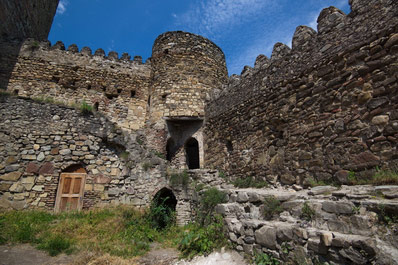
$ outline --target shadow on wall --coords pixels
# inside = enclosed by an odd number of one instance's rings
[[[21,47],[23,42],[17,40],[11,41],[1,38],[0,41],[0,90],[6,90],[9,84],[9,81],[16,64]],[[18,94],[18,91],[13,91],[13,93]]]

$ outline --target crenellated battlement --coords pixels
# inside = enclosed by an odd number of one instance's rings
[[[334,7],[324,8],[318,17],[317,31],[307,26],[298,26],[292,38],[292,49],[282,43],[275,43],[270,60],[262,54],[256,60],[254,68],[245,65],[240,76],[235,76],[231,84],[223,91],[215,91],[208,109],[210,115],[216,115],[251,98],[256,97],[275,87],[275,83],[282,82],[283,79],[294,79],[315,69],[331,60],[337,61],[349,56],[352,51],[360,48],[366,44],[376,40],[379,32],[387,35],[396,31],[397,19],[395,12],[397,3],[389,0],[378,1],[369,0],[360,4],[356,1],[350,1],[352,12],[347,15],[342,11]],[[242,90],[242,87],[246,87],[246,81],[257,77],[262,76],[262,80],[257,80],[254,85]],[[237,79],[241,81],[237,89]],[[386,7],[381,9],[381,5]],[[377,15],[378,19],[374,19]]]
[[[101,59],[108,60],[118,62],[129,63],[139,65],[143,64],[141,56],[137,55],[133,57],[133,60],[131,60],[131,55],[124,53],[119,57],[119,53],[113,51],[108,52],[108,56],[102,48],[99,48],[93,52],[91,48],[86,46],[81,48],[79,52],[78,45],[74,44],[69,45],[67,49],[62,41],[57,41],[53,46],[49,40],[39,42],[33,39],[26,39],[23,45],[24,50],[25,49],[33,50],[38,49],[48,51],[58,51],[65,52],[65,54],[75,54],[83,56],[94,57],[103,58]],[[150,60],[149,58],[145,64],[150,64]]]

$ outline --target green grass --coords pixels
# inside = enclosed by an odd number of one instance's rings
[[[236,187],[239,188],[261,188],[268,187],[268,183],[265,181],[251,176],[245,178],[237,179],[231,183]]]
[[[349,172],[348,177],[348,181],[350,185],[397,185],[398,183],[398,171],[396,170],[386,170],[380,169],[376,167],[374,174],[369,176],[369,177],[364,176],[360,176],[360,175],[352,171]]]
[[[86,211],[55,214],[36,210],[24,211],[14,211],[0,212],[0,244],[30,243],[39,249],[46,250],[52,257],[61,253],[68,254],[79,251],[87,251],[100,254],[107,254],[124,258],[129,258],[144,255],[150,248],[151,242],[158,242],[165,247],[180,248],[183,256],[190,257],[197,254],[209,253],[214,249],[225,245],[227,241],[223,233],[222,219],[216,217],[206,226],[202,226],[198,223],[193,223],[183,227],[175,226],[175,213],[170,213],[162,204],[158,204],[144,211],[139,211],[131,207],[124,206]],[[214,207],[211,202],[207,207]]]
[[[151,242],[158,241],[169,246],[178,246],[178,240],[182,237],[177,235],[183,233],[183,228],[179,228],[172,225],[163,230],[156,229],[152,224],[150,217],[149,211],[142,212],[130,207],[116,207],[116,208],[56,214],[39,211],[11,211],[0,213],[0,244],[30,243],[38,248],[46,251],[51,255],[56,255],[62,252],[69,253],[78,249],[84,251],[86,250],[126,258],[145,254],[149,250]]]

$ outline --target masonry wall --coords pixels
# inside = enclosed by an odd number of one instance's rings
[[[59,42],[50,47],[48,42],[38,42],[34,40],[27,40],[23,44],[17,58],[6,87],[7,91],[16,95],[33,98],[40,98],[70,105],[81,105],[83,100],[103,113],[112,121],[117,122],[119,126],[125,129],[136,130],[142,128],[145,121],[150,73],[150,67],[138,61],[131,61],[129,56],[124,55],[120,60],[116,52],[110,53],[107,58],[102,49],[96,50],[94,56],[88,47],[82,48],[80,52],[76,45],[71,45],[66,51],[63,44]],[[13,49],[13,43],[1,43],[1,56],[0,65],[7,65],[11,59],[9,50]]]
[[[31,38],[35,38],[39,40],[43,40],[47,39],[58,4],[59,0],[0,0],[0,38],[16,38],[20,39]]]
[[[323,10],[318,19],[318,32],[303,26],[298,27],[294,36],[292,49],[280,43],[276,44],[270,59],[263,56],[258,57],[254,68],[246,67],[240,76],[232,76],[227,88],[214,94],[206,109],[205,148],[205,166],[221,169],[231,176],[241,178],[249,176],[264,178],[273,183],[279,181],[285,184],[308,184],[309,178],[321,181],[346,183],[349,171],[362,172],[377,167],[396,168],[398,163],[397,141],[398,137],[397,54],[398,50],[398,2],[389,0],[377,1],[367,0],[365,1],[350,1],[352,12],[348,15],[333,7]]]
[[[84,190],[84,197],[83,208],[97,207],[112,204],[127,203],[140,207],[149,205],[154,191],[166,185],[167,181],[164,174],[164,166],[161,160],[157,158],[149,151],[140,146],[146,137],[141,133],[133,133],[125,134],[114,124],[110,122],[102,115],[82,115],[79,110],[62,106],[13,97],[2,97],[0,107],[0,174],[0,208],[13,208],[17,209],[38,207],[53,210],[60,175],[68,166],[77,164],[83,166],[87,172],[87,178]]]

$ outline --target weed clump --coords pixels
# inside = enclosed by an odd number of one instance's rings
[[[80,112],[84,115],[91,115],[93,112],[93,106],[88,104],[85,100],[83,100],[80,106]]]
[[[314,209],[309,205],[307,201],[306,202],[305,201],[301,210],[301,214],[300,217],[307,221],[313,221],[311,220],[315,219],[315,215],[316,213]]]
[[[264,214],[265,219],[268,220],[272,219],[272,217],[276,214],[280,214],[283,210],[281,206],[281,204],[279,200],[274,197],[276,196],[268,196],[270,197],[266,197],[263,204]]]
[[[171,174],[169,180],[171,185],[174,186],[178,185],[187,186],[187,185],[189,181],[189,175],[187,171],[188,170],[184,170],[184,171],[180,173],[176,173],[176,172]]]

